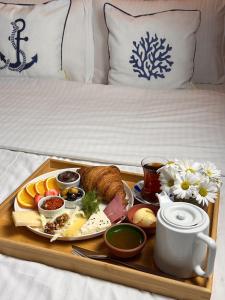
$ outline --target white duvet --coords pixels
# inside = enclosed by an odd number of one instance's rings
[[[225,94],[216,91],[200,90],[153,91],[100,85],[85,85],[77,83],[64,81],[54,81],[2,79],[0,83],[0,177],[0,198],[1,202],[28,176],[50,155],[70,158],[70,159],[120,164],[122,169],[141,172],[140,161],[145,156],[151,156],[153,160],[158,158],[192,158],[198,160],[211,160],[225,173]],[[0,270],[1,278],[0,283],[1,299],[5,300],[40,299],[98,299],[104,287],[104,299],[122,299],[127,296],[131,299],[163,299],[163,297],[66,271],[56,269],[32,262],[27,262],[0,255]],[[225,228],[224,205],[221,201],[218,235],[218,252],[216,262],[212,300],[224,300],[225,241],[223,228]],[[225,195],[222,189],[222,201]]]

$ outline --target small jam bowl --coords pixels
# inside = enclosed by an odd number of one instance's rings
[[[80,203],[83,198],[85,194],[85,192],[82,188],[76,187],[69,187],[71,188],[67,188],[62,191],[61,196],[64,198],[65,202],[65,207],[73,209],[74,208]],[[76,190],[77,192],[74,191]]]
[[[41,199],[38,203],[38,209],[39,213],[43,215],[47,218],[52,218],[56,216],[56,215],[60,215],[64,211],[65,207],[65,201],[62,197],[58,196],[48,196],[41,198]],[[54,202],[54,198],[58,205],[60,201],[62,205],[55,209],[48,209],[43,208],[43,205],[48,203],[50,205],[50,200],[52,200],[51,202]]]
[[[115,256],[123,258],[127,258],[132,257],[140,253],[145,245],[147,238],[146,233],[139,227],[133,224],[127,223],[119,223],[121,224],[117,224],[113,225],[106,230],[104,234],[104,240],[111,254]]]
[[[145,213],[144,213],[143,209],[150,209],[154,214],[154,215],[156,219],[157,212],[159,208],[159,207],[149,204],[139,204],[135,205],[129,209],[127,214],[127,218],[130,223],[138,226],[142,228],[148,235],[150,234],[154,234],[156,229],[156,222],[152,223],[151,224],[151,220],[147,219],[149,218],[149,215]],[[136,216],[136,223],[134,217],[136,212],[140,210],[141,209],[142,209],[141,214],[138,215],[140,216]]]
[[[61,172],[56,176],[56,180],[59,187],[62,190],[69,187],[78,187],[80,183],[80,174],[78,172],[71,170],[68,169]]]

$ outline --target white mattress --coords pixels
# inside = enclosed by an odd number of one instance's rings
[[[161,157],[166,158],[182,157],[214,161],[225,173],[225,95],[215,89],[211,90],[204,90],[152,91],[96,85],[85,85],[62,81],[20,80],[0,80],[0,170],[1,202],[30,174],[50,155],[90,161],[97,161],[121,164],[122,169],[141,172],[140,161],[142,157],[149,155],[153,158]],[[99,299],[104,288],[104,299],[110,300],[127,298],[131,299],[164,299],[164,297],[66,271],[60,270],[36,263],[23,261],[0,254],[0,270],[1,274],[0,287],[1,294],[0,299],[5,300],[39,299],[43,300],[56,299],[77,299],[81,300],[94,299]],[[224,234],[225,222],[225,203],[221,201],[217,244],[218,248],[215,270],[212,300],[223,300],[225,293],[224,282],[225,258],[225,238]],[[221,198],[225,198],[223,186]]]

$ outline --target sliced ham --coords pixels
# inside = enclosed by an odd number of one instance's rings
[[[121,195],[116,195],[113,199],[106,207],[104,210],[104,212],[107,216],[111,222],[111,223],[115,223],[115,222],[120,220],[121,218],[126,216],[126,209],[124,203],[123,197],[119,196]]]

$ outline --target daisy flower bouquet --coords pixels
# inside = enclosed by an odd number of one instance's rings
[[[211,162],[207,162],[201,163],[190,160],[176,160],[172,161],[169,161],[162,167],[158,170],[160,183],[162,191],[166,192],[174,201],[183,201],[192,203],[204,208],[208,206],[209,202],[215,203],[220,188],[222,183],[221,178],[221,171],[217,169],[215,165]]]

